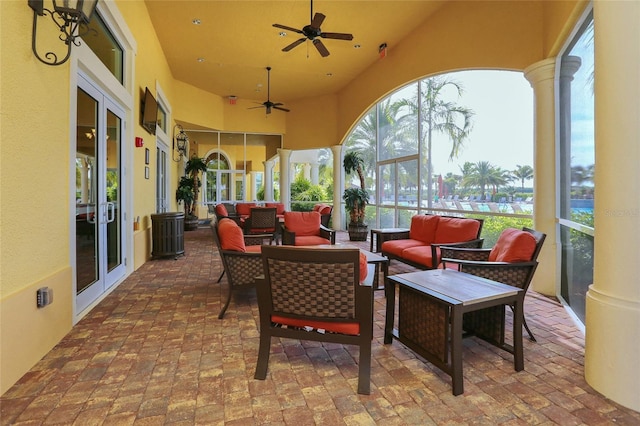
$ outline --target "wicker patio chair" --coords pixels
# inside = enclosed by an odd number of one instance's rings
[[[272,235],[243,235],[242,230],[232,219],[224,218],[219,221],[212,220],[211,226],[213,233],[213,238],[222,260],[223,270],[217,282],[221,281],[222,277],[226,274],[229,287],[227,297],[224,305],[217,318],[222,319],[230,303],[231,297],[235,288],[240,287],[254,286],[256,277],[263,274],[261,252],[261,244],[272,239]],[[218,228],[223,227],[223,232]]]
[[[458,265],[458,270],[523,289],[522,303],[538,264],[537,258],[547,235],[523,226],[522,231],[510,228],[504,230],[493,248],[489,249],[473,249],[441,246],[442,261],[445,267],[447,263],[453,263]],[[504,317],[504,307],[497,307],[470,313],[464,318],[465,329],[495,341],[504,344],[504,330],[484,330],[481,325],[493,322],[483,320],[483,315],[498,316]],[[523,324],[532,342],[536,340],[523,316]],[[500,323],[504,324],[504,320]]]
[[[358,249],[329,249],[283,246],[263,246],[262,253],[265,276],[256,282],[260,320],[260,343],[255,375],[256,379],[264,380],[267,374],[272,336],[359,346],[358,377],[358,394],[370,394],[371,349],[373,318],[373,291],[371,285],[360,285],[360,253]]]
[[[322,225],[321,220],[321,214],[315,210],[310,212],[285,212],[284,217],[284,222],[282,228],[282,245],[289,245],[304,246],[313,245],[335,244],[336,232]]]
[[[249,217],[244,222],[243,228],[246,235],[263,234],[267,234],[271,235],[271,239],[272,241],[276,239],[276,233],[279,223],[276,214],[276,208],[255,207],[250,210]]]

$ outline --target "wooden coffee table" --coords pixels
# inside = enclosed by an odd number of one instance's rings
[[[437,269],[389,276],[385,284],[385,294],[387,299],[384,344],[390,344],[395,338],[452,377],[453,395],[463,394],[462,345],[463,330],[471,333],[513,354],[515,371],[524,370],[522,327],[524,291],[521,289],[457,271]],[[513,322],[513,345],[506,344],[504,338],[505,320],[504,305],[512,305],[514,309]],[[394,330],[395,302],[396,286],[399,294],[398,309],[398,327]]]

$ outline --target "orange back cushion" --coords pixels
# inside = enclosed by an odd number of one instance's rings
[[[322,205],[323,204],[315,204],[312,210],[313,211],[319,211],[321,209]]]
[[[240,203],[236,204],[236,210],[237,214],[242,215],[246,215],[246,216],[250,215],[250,211],[252,207],[256,207],[256,203]]]
[[[223,250],[228,250],[244,252],[246,251],[242,229],[236,224],[236,222],[230,219],[221,219],[218,225],[218,234],[221,246]]]
[[[435,235],[434,243],[449,243],[469,241],[477,238],[480,225],[480,222],[472,219],[464,219],[441,217]]]
[[[296,233],[296,236],[314,236],[319,234],[319,232],[321,221],[321,216],[317,211],[310,212],[284,212],[284,219],[285,227],[289,230]]]
[[[217,204],[215,207],[216,214],[219,216],[229,216],[226,207],[222,204]]]
[[[438,215],[416,215],[411,218],[410,233],[410,238],[416,240],[429,244],[434,242],[436,231],[440,218]]]
[[[332,210],[331,206],[327,205],[322,205],[322,207],[317,211],[322,215],[330,214]]]
[[[285,207],[283,203],[271,203],[267,202],[266,204],[265,202],[265,207],[270,208],[276,208],[276,214],[279,215],[283,215],[285,210]]]
[[[501,234],[489,255],[488,261],[507,262],[521,262],[531,260],[536,247],[536,241],[534,236],[528,232],[511,228],[506,228]]]
[[[368,266],[366,256],[361,252],[360,251],[359,258],[359,278],[360,282],[363,282],[366,278],[368,274]]]

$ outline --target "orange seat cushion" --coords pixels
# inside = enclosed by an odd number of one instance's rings
[[[247,245],[249,246],[245,246],[245,248],[246,252],[251,253],[261,253],[261,245]]]
[[[423,265],[429,268],[433,268],[432,249],[430,245],[424,245],[405,249],[402,253],[402,258],[415,263]],[[437,255],[439,258],[439,248],[437,248]]]
[[[464,219],[441,217],[438,224],[435,234],[434,242],[439,244],[461,242],[473,240],[477,238],[480,225],[480,222],[472,219]]]
[[[322,237],[313,235],[311,236],[298,236],[296,233],[295,242],[295,246],[305,246],[326,245],[330,245],[331,241]]]
[[[500,235],[489,255],[488,261],[505,262],[523,262],[530,261],[536,248],[536,241],[534,236],[528,232],[511,228],[506,228]]]
[[[297,327],[303,327],[308,326],[317,329],[323,329],[327,331],[344,334],[353,335],[359,335],[360,331],[359,327],[359,323],[340,323],[320,321],[313,321],[302,319],[295,319],[276,315],[272,315],[271,320],[272,322],[285,325]]]
[[[399,240],[394,240],[386,241],[382,244],[381,248],[384,253],[387,253],[398,257],[402,257],[403,251],[409,248],[415,247],[426,246],[424,242],[418,240],[412,239],[403,239]]]
[[[239,203],[237,204],[236,205],[236,210],[237,214],[241,215],[246,216],[250,215],[250,211],[252,207],[256,207],[256,203]]]
[[[434,242],[437,228],[441,219],[439,216],[433,215],[416,215],[412,217],[411,222],[409,236],[411,239],[421,241],[427,244]]]
[[[215,211],[218,216],[229,216],[228,212],[224,204],[217,204],[215,207]]]
[[[267,202],[266,204],[265,202],[265,207],[270,208],[276,208],[276,215],[283,215],[285,211],[285,205],[282,203],[271,203]]]
[[[295,232],[296,236],[296,239],[301,236],[318,236],[321,223],[321,215],[317,212],[284,212],[284,220],[285,228],[290,231]],[[295,245],[299,245],[297,240]]]
[[[232,220],[224,217],[218,224],[218,234],[221,246],[223,250],[227,250],[244,252],[246,251],[243,232],[241,228]]]

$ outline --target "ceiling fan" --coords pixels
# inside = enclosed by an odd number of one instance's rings
[[[266,109],[266,114],[270,114],[272,109],[275,109],[287,112],[291,110],[281,107],[282,103],[274,103],[270,101],[270,75],[271,67],[266,67],[268,79],[268,92],[267,101],[260,104],[262,106],[248,108],[253,109],[265,107]]]
[[[302,30],[279,24],[273,24],[273,26],[279,28],[298,33],[305,36],[295,41],[282,49],[283,52],[288,52],[308,39],[312,41],[314,45],[322,57],[329,56],[329,52],[320,39],[321,38],[347,40],[353,40],[353,34],[322,32],[320,27],[325,18],[325,14],[319,13],[313,14],[313,0],[311,0],[311,24],[303,27]]]

